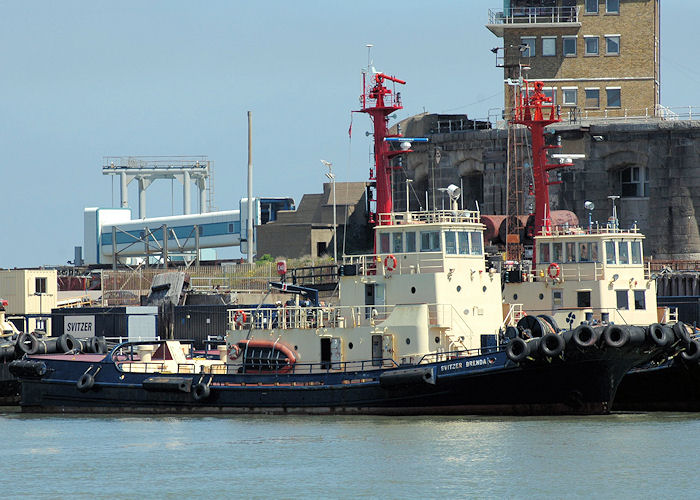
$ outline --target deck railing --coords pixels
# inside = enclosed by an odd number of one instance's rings
[[[513,7],[506,9],[488,9],[488,24],[517,24],[560,23],[579,23],[579,7],[572,6],[570,7]]]

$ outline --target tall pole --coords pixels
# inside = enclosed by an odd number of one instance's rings
[[[321,163],[329,168],[329,172],[325,174],[327,178],[331,181],[332,190],[333,218],[333,246],[334,254],[333,252],[334,264],[338,263],[337,262],[337,223],[336,216],[337,218],[336,201],[335,176],[332,171],[332,163],[325,160],[321,160]]]
[[[248,184],[247,188],[248,192],[248,202],[247,206],[248,210],[247,225],[247,262],[253,264],[253,250],[252,246],[253,242],[253,206],[252,201],[253,195],[252,178],[253,174],[252,165],[252,111],[247,111],[248,121]]]

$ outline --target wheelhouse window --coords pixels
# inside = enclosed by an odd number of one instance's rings
[[[469,233],[465,231],[460,231],[458,234],[458,248],[459,254],[465,255],[469,255]]]
[[[395,253],[403,253],[403,233],[399,232],[395,232],[393,233],[392,234],[392,251]]]
[[[405,232],[406,248],[406,252],[408,253],[415,252],[416,250],[416,233],[414,232],[407,232],[406,234]]]
[[[620,55],[620,35],[605,35],[606,45],[606,55]]]
[[[616,290],[617,306],[617,310],[629,310],[628,294],[627,290]]]
[[[540,243],[539,248],[539,262],[542,263],[546,263],[550,262],[550,247],[549,243]]]
[[[390,238],[388,233],[380,233],[380,253],[390,253]]]
[[[645,310],[646,308],[645,297],[645,291],[643,290],[635,290],[634,293],[634,309],[637,310]]]
[[[577,52],[576,50],[577,40],[577,36],[563,36],[562,39],[563,55],[566,57],[575,57]]]
[[[649,175],[649,169],[646,167],[629,167],[622,170],[620,174],[621,186],[621,197],[648,197],[649,183],[648,179]]]
[[[581,242],[578,249],[579,251],[579,261],[582,262],[590,262],[590,244],[587,242]]]
[[[552,262],[562,262],[563,260],[563,247],[562,243],[558,242],[560,243],[553,243],[552,246]]]
[[[542,46],[541,50],[542,52],[542,56],[556,56],[556,37],[542,37]]]
[[[424,252],[436,251],[440,251],[440,231],[423,231],[420,233],[421,237],[421,251]]]
[[[577,307],[582,308],[591,308],[591,290],[586,290],[584,291],[577,291]]]
[[[618,246],[619,264],[629,264],[629,258],[628,241],[619,241]]]
[[[631,251],[631,258],[632,264],[642,264],[642,245],[640,241],[634,241],[630,243]]]
[[[617,260],[616,255],[616,249],[614,241],[607,241],[605,242],[606,264],[616,264]]]
[[[471,255],[482,255],[483,251],[482,240],[482,232],[471,232],[470,236],[471,244]]]
[[[576,243],[572,242],[566,242],[565,244],[566,254],[565,253],[566,262],[573,263],[571,262],[576,262]]]
[[[596,242],[591,242],[589,245],[590,256],[590,260],[593,262],[599,262],[598,249],[598,243]]]
[[[445,234],[445,248],[447,254],[457,254],[456,232],[452,231],[446,231]]]

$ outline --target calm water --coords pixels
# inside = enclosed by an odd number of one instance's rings
[[[277,416],[213,417],[177,417],[31,416],[0,410],[0,426],[3,438],[0,485],[2,498],[178,498],[199,497],[222,498],[410,498],[465,497],[574,498],[578,497],[629,498],[700,498],[700,414],[633,414],[586,418],[386,417],[281,417]]]

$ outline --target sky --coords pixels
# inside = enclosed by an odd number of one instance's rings
[[[377,69],[408,81],[401,91],[405,108],[396,114],[397,121],[418,113],[466,113],[471,118],[485,118],[503,108],[502,75],[490,50],[502,41],[485,28],[489,8],[499,8],[502,2],[466,0],[404,0],[400,2],[308,0],[210,1],[0,1],[0,268],[61,265],[73,259],[74,246],[83,246],[83,208],[119,206],[118,182],[101,173],[104,156],[207,155],[214,166],[214,205],[221,210],[237,209],[247,190],[247,111],[253,114],[254,196],[292,196],[298,204],[303,194],[321,192],[326,170],[319,160],[332,161],[338,182],[367,180],[370,165],[369,118],[360,114],[353,117],[353,137],[349,139],[350,110],[357,109],[369,43],[373,44],[371,56]],[[684,107],[700,104],[696,84],[700,71],[686,43],[700,15],[700,2],[662,0],[661,57],[662,105]],[[147,217],[182,214],[182,187],[167,181],[155,181],[147,190]],[[129,200],[134,219],[138,213],[136,181],[129,184]],[[199,206],[193,189],[192,210]]]

